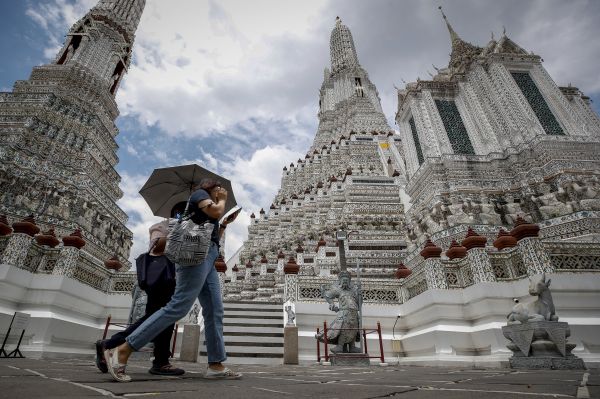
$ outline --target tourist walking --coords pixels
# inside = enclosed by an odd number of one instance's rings
[[[237,212],[219,225],[219,220],[224,214],[228,193],[215,179],[202,179],[189,199],[189,212],[193,212],[191,220],[199,225],[208,222],[213,223],[214,227],[209,250],[203,262],[195,266],[176,266],[176,286],[174,295],[168,304],[153,314],[126,338],[126,342],[114,349],[108,349],[104,352],[110,374],[119,382],[127,382],[132,379],[126,372],[127,361],[131,353],[140,349],[160,333],[164,328],[180,319],[188,313],[197,297],[199,300],[203,313],[208,363],[205,378],[212,379],[239,379],[242,375],[231,370],[222,364],[226,359],[226,354],[223,336],[223,318],[224,312],[218,275],[214,267],[214,263],[219,253],[219,239],[225,229],[236,217]]]
[[[136,260],[136,265],[139,288],[145,291],[147,295],[147,302],[144,316],[124,330],[115,334],[108,339],[96,341],[96,365],[101,372],[105,373],[109,371],[104,354],[104,350],[113,349],[125,342],[127,337],[149,317],[169,302],[175,290],[175,265],[164,255],[167,233],[167,224],[163,222],[151,226],[149,230],[150,236],[150,244],[149,251],[140,255]],[[186,372],[182,369],[174,367],[169,363],[171,338],[174,328],[173,322],[162,330],[152,341],[154,345],[154,357],[149,373],[159,375],[181,375]]]

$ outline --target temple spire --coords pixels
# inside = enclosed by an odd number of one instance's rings
[[[443,11],[442,6],[438,6],[439,9],[445,22],[450,35],[451,42],[454,43],[454,41],[458,40],[462,40],[459,36],[454,30],[448,20],[444,12]]]
[[[334,29],[332,30],[330,42],[330,49],[332,72],[334,73],[346,68],[356,67],[360,67],[351,32],[347,26],[342,23],[340,18],[336,16],[336,21]]]
[[[441,6],[438,6],[446,25],[450,36],[452,49],[450,59],[449,66],[453,72],[464,72],[466,68],[475,57],[481,53],[483,49],[465,41],[455,32],[448,20]]]

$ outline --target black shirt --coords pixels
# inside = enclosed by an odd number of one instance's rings
[[[207,191],[203,189],[199,189],[193,193],[190,197],[189,202],[189,213],[195,212],[194,213],[191,218],[192,221],[197,224],[203,224],[207,221],[213,223],[214,226],[211,238],[212,241],[219,245],[219,223],[217,219],[211,218],[198,208],[198,202],[211,198]]]

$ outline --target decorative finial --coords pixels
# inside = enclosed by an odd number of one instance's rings
[[[443,11],[441,4],[438,8],[440,11],[442,15],[445,22],[446,22],[447,28],[449,32],[451,40],[451,42],[454,42],[456,40],[460,40],[459,36],[458,35],[453,29],[448,20],[444,12]]]
[[[339,26],[341,24],[341,20],[339,16],[336,16],[336,21],[335,19],[336,25],[337,26]]]
[[[503,24],[503,36],[506,36],[506,28]]]
[[[443,11],[441,4],[438,8],[440,11],[442,15],[444,20],[447,20],[447,18],[444,12]]]
[[[491,40],[494,41],[495,40],[494,36],[494,32],[492,30],[491,33]]]

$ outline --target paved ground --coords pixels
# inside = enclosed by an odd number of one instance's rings
[[[209,381],[202,378],[204,367],[198,364],[174,362],[188,371],[184,376],[175,378],[153,376],[147,373],[148,361],[132,361],[128,369],[135,381],[128,383],[114,383],[108,374],[101,374],[89,359],[59,360],[0,359],[0,399],[26,399],[33,398],[56,399],[103,397],[155,397],[163,399],[209,398],[213,399],[294,397],[301,398],[445,398],[475,398],[479,399],[512,398],[564,398],[583,397],[600,398],[600,370],[578,371],[514,371],[503,369],[468,369],[441,367],[408,367],[396,366],[363,368],[312,366],[238,366],[234,369],[244,372],[244,379],[237,381]]]

